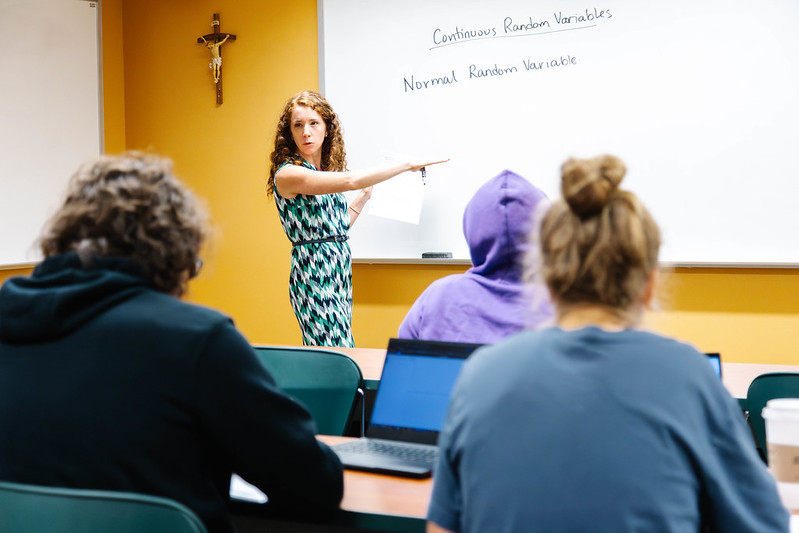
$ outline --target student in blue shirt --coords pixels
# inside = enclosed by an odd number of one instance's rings
[[[441,449],[428,516],[430,533],[454,532],[685,532],[764,533],[789,531],[789,516],[778,497],[775,481],[759,458],[737,402],[729,395],[700,352],[688,345],[638,328],[644,309],[652,298],[660,239],[657,225],[636,196],[618,187],[627,170],[622,161],[611,155],[566,162],[562,168],[562,197],[545,214],[540,230],[539,257],[532,261],[554,299],[557,326],[539,331],[525,331],[474,353],[466,363],[454,390],[445,426],[439,441]]]

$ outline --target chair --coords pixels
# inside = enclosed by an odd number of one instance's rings
[[[748,389],[746,401],[749,422],[755,437],[756,443],[762,454],[764,460],[768,461],[768,456],[766,443],[765,424],[761,411],[769,400],[777,398],[799,398],[799,373],[784,373],[780,372],[763,374],[755,378],[751,383]]]
[[[361,396],[361,403],[363,407],[363,378],[360,368],[349,356],[332,350],[302,347],[254,346],[257,355],[281,389],[308,409],[316,421],[319,434],[344,435],[354,412],[357,397]],[[361,435],[363,435],[363,416],[361,422]]]
[[[185,506],[170,499],[134,493],[49,487],[5,482],[0,482],[0,530],[9,532],[86,533],[142,533],[208,533],[198,516]]]

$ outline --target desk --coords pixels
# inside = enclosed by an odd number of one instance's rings
[[[344,479],[344,495],[341,505],[341,511],[324,524],[276,521],[238,516],[235,520],[239,533],[273,533],[278,532],[289,533],[339,533],[349,531],[368,532],[424,533],[426,525],[425,516],[432,492],[432,479],[420,480],[345,470]],[[347,437],[319,436],[320,440],[331,445],[351,439]],[[790,533],[799,533],[799,514],[792,514]]]
[[[340,511],[325,523],[305,523],[294,521],[275,520],[250,514],[255,508],[242,505],[233,508],[234,520],[239,533],[309,532],[320,533],[335,533],[357,531],[405,533],[424,533],[426,525],[425,518],[432,491],[432,478],[422,480],[344,470],[344,494]],[[349,437],[324,436],[317,436],[322,441],[330,445],[353,439]]]
[[[346,512],[335,522],[361,529],[376,529],[380,531],[424,531],[426,514],[432,492],[432,478],[420,480],[400,477],[345,470],[344,485],[345,489],[341,507]],[[319,436],[320,440],[328,444],[334,444],[352,439],[345,437]]]
[[[746,397],[749,385],[756,377],[762,374],[774,372],[799,372],[799,366],[795,365],[754,364],[748,363],[728,363],[722,362],[722,381],[732,396],[737,399],[742,410],[746,411]],[[353,348],[332,348],[350,356],[361,369],[365,381],[366,393],[366,405],[367,421],[370,415],[374,400],[374,395],[378,388],[385,357],[385,349]],[[358,433],[349,433],[356,436]]]
[[[799,366],[795,365],[752,364],[748,363],[728,363],[722,362],[722,380],[732,396],[741,399],[746,397],[748,386],[754,378],[761,374],[773,372],[799,372]],[[367,383],[367,388],[376,389],[380,379],[385,356],[385,349],[352,348],[332,348],[330,349],[344,353],[351,357],[359,366]]]
[[[376,390],[380,380],[385,359],[386,349],[360,348],[351,348],[339,347],[329,348],[319,347],[326,349],[343,353],[347,355],[355,361],[360,368],[363,375],[366,387],[368,389]]]

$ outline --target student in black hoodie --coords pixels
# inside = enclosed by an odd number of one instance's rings
[[[233,531],[227,509],[230,475],[234,471],[266,493],[276,514],[326,512],[337,508],[343,493],[342,466],[332,451],[314,438],[315,424],[307,411],[282,393],[257,359],[249,343],[223,314],[179,300],[189,279],[197,275],[200,265],[199,253],[204,237],[204,216],[190,193],[173,177],[170,162],[152,155],[130,153],[114,157],[106,156],[81,168],[72,178],[65,201],[43,232],[40,245],[45,258],[30,277],[10,278],[0,289],[0,480],[42,485],[131,491],[167,497],[183,503],[200,515],[211,533]]]

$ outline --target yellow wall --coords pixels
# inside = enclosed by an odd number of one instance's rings
[[[125,140],[128,149],[151,149],[174,159],[176,173],[207,201],[217,231],[206,255],[204,271],[191,287],[189,299],[220,309],[231,316],[252,342],[267,343],[300,344],[300,334],[288,302],[289,245],[283,234],[272,202],[264,195],[269,147],[279,113],[287,98],[301,89],[318,86],[316,40],[316,3],[312,0],[283,1],[241,0],[176,0],[165,2],[150,0],[123,0],[125,120]],[[221,31],[237,34],[237,39],[222,46],[224,103],[217,107],[209,63],[210,53],[196,38],[212,31],[211,22],[214,12],[221,13]]]
[[[202,275],[192,284],[190,299],[230,314],[248,338],[257,343],[300,344],[299,331],[287,300],[289,249],[271,201],[263,193],[275,120],[285,100],[298,90],[318,87],[316,0],[279,1],[273,0],[170,0],[103,0],[105,64],[106,146],[111,153],[123,145],[130,149],[151,149],[174,158],[176,171],[207,202],[217,229]],[[720,351],[726,361],[748,362],[799,363],[799,349],[795,348],[799,327],[799,269],[684,269],[663,273],[659,299],[662,310],[647,315],[646,326],[687,341],[706,351]],[[354,264],[354,334],[359,347],[384,347],[414,299],[433,279],[465,269],[457,266],[388,265]],[[210,31],[213,12],[221,13],[222,31],[235,33],[238,39],[223,46],[224,104],[217,107],[208,63],[209,53],[195,38]],[[124,68],[107,62],[124,57]],[[117,108],[124,101],[124,114]]]
[[[103,97],[104,145],[105,153],[115,154],[125,151],[125,103],[124,80],[123,29],[122,4],[120,0],[110,0],[101,2],[102,21],[101,25],[102,41]]]
[[[648,314],[647,325],[659,332],[691,342],[703,351],[720,351],[724,360],[731,362],[756,362],[780,364],[799,364],[799,350],[797,346],[799,327],[799,269],[688,269],[684,268],[662,274],[659,293],[661,310]]]

